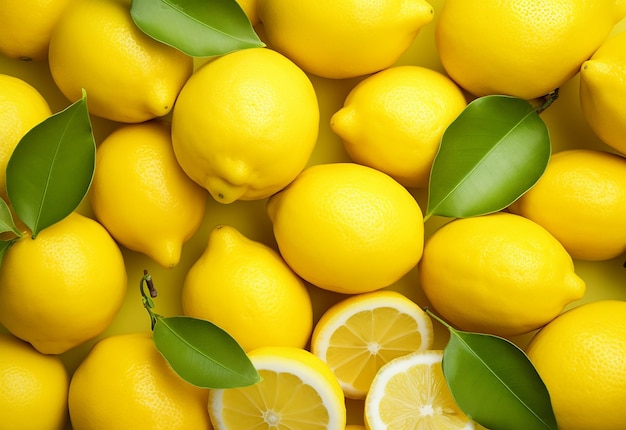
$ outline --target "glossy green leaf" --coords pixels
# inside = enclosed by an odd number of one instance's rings
[[[43,229],[63,219],[78,207],[88,190],[94,173],[96,148],[87,107],[87,96],[83,90],[83,97],[64,110],[51,116],[30,130],[19,142],[8,162],[6,173],[7,194],[17,217],[31,230],[33,238]]]
[[[181,378],[194,385],[205,388],[233,388],[251,385],[259,381],[260,377],[243,349],[231,336],[219,327],[208,321],[184,316],[166,317],[158,316],[153,331],[153,338],[157,348],[171,366]]]
[[[12,239],[10,240],[0,240],[0,265],[6,253],[10,246],[14,243],[16,239]]]
[[[243,49],[265,46],[254,30],[246,14],[235,0],[133,0],[131,4],[131,16],[135,23],[144,33],[161,42],[180,50],[188,55],[196,57],[205,57],[216,56]]]
[[[12,232],[19,237],[21,234],[17,228],[15,224],[9,207],[4,199],[0,198],[0,233],[8,232]]]
[[[524,352],[514,344],[503,338],[491,335],[458,331],[448,326],[451,336],[444,350],[442,365],[444,375],[453,396],[459,407],[474,420],[487,428],[494,429],[521,430],[556,430],[557,426],[548,391],[534,367]]]
[[[534,185],[546,169],[551,150],[548,129],[535,108],[527,101],[514,97],[494,95],[479,98],[470,103],[466,108],[445,131],[431,171],[426,216],[437,215],[459,218],[496,212],[508,206]]]

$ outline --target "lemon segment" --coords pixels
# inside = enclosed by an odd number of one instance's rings
[[[394,359],[382,367],[375,377],[365,401],[365,419],[366,427],[371,430],[399,429],[414,430],[424,429],[449,430],[461,429],[470,430],[475,428],[473,421],[464,414],[456,404],[444,378],[441,364],[443,355],[442,351],[435,350],[417,352]]]
[[[329,365],[339,380],[346,397],[360,399],[364,399],[376,373],[382,365],[397,357],[419,350],[429,349],[432,345],[433,339],[432,323],[429,317],[419,306],[403,295],[394,291],[377,291],[347,298],[328,309],[322,316],[316,325],[312,336],[311,351]]]
[[[215,430],[224,430],[290,428],[304,430],[345,430],[346,412],[343,393],[339,384],[331,370],[326,364],[313,354],[303,349],[290,347],[263,347],[249,352],[250,359],[262,378],[260,382],[250,387],[221,390],[211,390],[209,397],[209,413]]]

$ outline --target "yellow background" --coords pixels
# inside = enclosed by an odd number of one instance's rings
[[[228,224],[235,227],[248,237],[275,247],[270,221],[265,211],[266,201],[237,202],[225,206],[210,199],[202,226],[195,236],[185,244],[180,264],[172,269],[164,269],[143,255],[122,248],[128,275],[128,294],[121,310],[109,328],[100,336],[62,355],[69,372],[73,371],[97,340],[108,335],[150,330],[150,320],[142,305],[138,286],[145,268],[151,273],[159,293],[156,303],[156,311],[165,316],[181,315],[180,290],[186,272],[204,250],[209,233],[217,224]],[[549,129],[554,152],[569,148],[591,148],[609,150],[593,133],[582,116],[578,99],[578,75],[561,88],[560,97],[542,116]],[[329,128],[329,117],[341,107],[346,96],[359,79],[333,80],[310,76],[319,97],[321,116],[319,139],[309,164],[343,161],[350,161],[338,137]],[[603,299],[626,300],[626,270],[622,266],[626,258],[626,254],[615,259],[602,262],[575,261],[577,273],[587,282],[587,292],[583,299],[570,305],[570,307],[586,302]],[[45,63],[10,60],[0,56],[0,73],[18,76],[37,88],[48,101],[53,112],[58,112],[71,103],[57,90]],[[434,20],[422,30],[412,46],[397,63],[423,66],[444,72],[434,45]],[[422,306],[429,305],[419,286],[416,268],[389,288],[404,293]],[[314,305],[316,321],[328,306],[344,297],[309,286]],[[93,117],[92,122],[97,143],[101,142],[118,124]],[[348,423],[362,423],[362,402],[348,400]],[[444,328],[435,322],[435,347],[445,347],[448,335]],[[430,234],[448,220],[434,216],[426,222],[426,235]],[[426,206],[426,190],[411,190],[424,210]],[[532,334],[512,339],[523,347]],[[626,19],[615,26],[614,33],[626,30]],[[439,0],[431,2],[435,9],[435,20],[443,2]],[[91,215],[90,209],[85,202],[80,208],[81,212]],[[42,281],[42,294],[50,294],[45,289],[45,281]]]

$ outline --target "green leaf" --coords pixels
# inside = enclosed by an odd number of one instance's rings
[[[21,139],[10,158],[7,166],[6,175],[7,193],[16,215],[31,230],[33,238],[43,229],[63,219],[78,207],[88,190],[94,173],[96,148],[87,107],[87,96],[83,89],[83,97],[64,110],[51,116],[33,128]]]
[[[233,388],[251,385],[260,381],[260,377],[243,349],[231,336],[219,327],[208,321],[184,316],[168,317],[157,316],[157,321],[153,331],[153,338],[157,348],[178,375],[191,384],[204,388]]]
[[[152,38],[177,49],[188,55],[196,57],[205,57],[216,56],[243,49],[265,46],[254,30],[246,14],[235,0],[133,0],[131,4],[131,15],[137,27]]]
[[[525,100],[508,96],[493,95],[479,98],[470,103],[466,108],[445,131],[431,171],[426,216],[437,215],[459,218],[485,214],[498,211],[508,206],[534,185],[546,169],[551,150],[548,129],[535,108]]]
[[[12,239],[10,240],[0,240],[0,266],[4,256],[9,248],[17,239]]]
[[[451,335],[449,341],[444,350],[442,364],[443,372],[451,392],[460,409],[475,421],[489,429],[526,430],[544,429],[558,430],[548,391],[534,367],[524,352],[514,344],[503,338],[486,334],[462,332],[447,326]]]
[[[17,228],[15,224],[9,207],[4,199],[0,198],[0,233],[9,232],[13,232],[16,236],[21,236],[20,232]]]

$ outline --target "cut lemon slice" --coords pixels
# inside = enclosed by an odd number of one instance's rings
[[[311,339],[311,351],[329,365],[339,381],[346,397],[357,399],[365,398],[373,378],[381,366],[393,359],[416,351],[430,349],[433,341],[433,331],[431,319],[417,304],[398,292],[381,290],[374,292],[352,296],[330,307],[322,316],[316,325]]]
[[[455,402],[444,378],[441,364],[443,353],[438,350],[416,352],[393,360],[382,367],[375,377],[365,401],[364,412],[367,428],[374,430],[389,430],[393,429],[414,430],[470,430],[475,428],[474,422],[463,413]]]
[[[246,429],[265,430],[288,429],[311,430],[344,430],[346,423],[345,399],[337,379],[325,363],[308,351],[293,347],[263,347],[248,352],[250,359],[262,378],[257,384],[244,388],[211,390],[209,397],[209,413],[215,430],[242,430]]]

